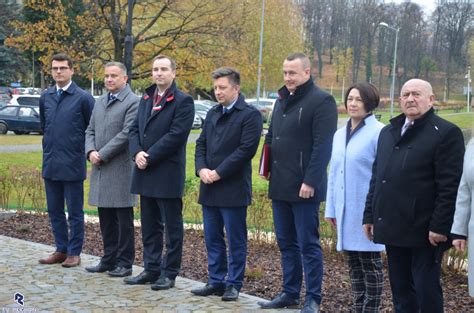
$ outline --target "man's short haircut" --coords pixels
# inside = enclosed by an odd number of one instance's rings
[[[303,53],[299,52],[295,52],[288,55],[286,58],[287,61],[292,61],[298,59],[300,59],[304,69],[310,68],[311,66],[311,64],[309,58]]]
[[[421,79],[415,78],[414,78],[407,80],[402,86],[402,87],[400,91],[400,96],[402,96],[402,92],[405,86],[408,82],[412,82],[411,83],[415,82],[422,85],[425,90],[428,94],[430,96],[434,96],[434,94],[432,86],[428,81]]]
[[[52,61],[67,61],[69,68],[72,69],[73,67],[73,62],[72,58],[70,58],[67,54],[63,53],[58,53],[54,55],[53,54]]]
[[[212,79],[215,80],[222,77],[228,77],[229,80],[231,84],[240,86],[240,73],[237,71],[229,67],[221,67],[212,72]]]
[[[370,83],[364,82],[354,84],[348,88],[345,94],[344,100],[344,104],[347,110],[347,101],[349,94],[352,89],[357,89],[359,92],[363,102],[364,106],[366,112],[372,112],[379,105],[380,99],[379,93],[376,87]]]
[[[104,66],[105,68],[115,66],[121,69],[124,75],[128,74],[127,73],[127,69],[123,63],[115,61],[113,61],[106,63]]]
[[[171,65],[171,69],[174,71],[176,71],[176,63],[171,57],[164,55],[161,54],[155,57],[154,58],[152,62],[152,65],[156,60],[163,59],[168,59],[170,61]]]

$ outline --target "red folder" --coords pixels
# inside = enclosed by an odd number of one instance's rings
[[[268,144],[264,144],[262,151],[260,162],[259,173],[259,175],[264,177],[268,179],[269,178],[270,170],[271,149]]]

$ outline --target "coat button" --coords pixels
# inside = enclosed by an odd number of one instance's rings
[[[399,146],[395,146],[394,149],[398,150],[399,148]]]
[[[281,138],[278,136],[277,135],[276,140],[279,140]]]
[[[287,117],[286,116],[286,114],[283,114],[283,118]]]
[[[376,220],[381,221],[382,221],[382,218],[380,217]]]
[[[276,160],[272,162],[275,164],[278,162]]]
[[[144,139],[147,135],[145,134],[143,135]]]
[[[386,182],[386,180],[382,180],[382,183],[385,184]]]

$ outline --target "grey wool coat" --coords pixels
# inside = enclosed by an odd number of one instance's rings
[[[128,136],[129,128],[136,116],[140,98],[134,94],[128,84],[117,96],[117,99],[109,102],[107,93],[99,98],[96,102],[89,125],[86,131],[86,157],[94,150],[98,152],[102,162],[99,166],[92,165],[92,171],[90,177],[90,189],[88,203],[91,205],[101,207],[129,207],[137,205],[137,201],[136,196],[130,193],[130,185],[133,163],[130,157],[128,145]]]
[[[468,241],[468,277],[469,295],[474,298],[474,200],[474,138],[470,140],[470,141],[466,149],[463,172],[457,196],[455,213],[451,233],[458,235],[465,236]]]

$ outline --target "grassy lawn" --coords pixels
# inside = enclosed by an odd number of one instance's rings
[[[195,143],[188,143],[186,151],[186,188],[184,200],[184,219],[188,222],[201,222],[201,209],[198,203],[199,179],[195,174],[194,161]],[[0,188],[2,188],[2,170],[9,166],[11,174],[11,179],[24,179],[24,170],[31,172],[31,168],[41,172],[42,152],[17,152],[15,153],[0,153]],[[253,173],[253,188],[255,197],[261,199],[255,205],[256,208],[249,209],[249,214],[249,218],[265,221],[264,224],[269,227],[271,220],[271,212],[267,209],[262,210],[263,206],[268,207],[270,202],[266,196],[268,186],[268,182],[262,179],[258,175],[259,158],[263,140],[262,136],[260,146],[256,156],[252,161]],[[42,184],[42,181],[37,179],[33,183],[29,180],[12,188],[8,203],[10,208],[17,208],[21,202],[18,195],[26,193],[28,188],[38,189],[33,185]],[[84,208],[87,214],[96,214],[96,208],[88,205],[87,200],[90,187],[90,182],[88,178],[84,183],[85,199]],[[24,204],[26,208],[31,207],[31,201],[26,200]],[[250,212],[251,211],[259,214],[258,218]],[[250,223],[248,228],[252,228],[253,223]],[[90,165],[88,162],[88,171],[90,171]],[[27,136],[16,136],[22,138]],[[2,190],[0,190],[0,195],[2,194]]]
[[[453,123],[457,125],[462,129],[474,128],[474,112],[466,113],[452,114],[444,113],[444,112],[439,114],[440,116]]]
[[[13,135],[0,135],[0,146],[3,145],[13,145],[32,144],[41,144],[42,139],[42,135],[17,135],[11,134]]]
[[[468,112],[460,112],[458,113],[453,110],[442,110],[437,114],[441,117],[455,124],[462,129],[474,128],[474,112],[466,113]],[[387,125],[390,119],[390,112],[378,111],[373,114],[381,114],[381,122]],[[339,118],[343,118],[345,119],[349,118],[349,114],[339,114]],[[394,117],[402,113],[398,110],[394,110]]]
[[[41,170],[42,152],[32,152],[0,153],[0,195],[5,194],[5,186],[1,183],[10,180],[17,183],[12,189],[7,203],[10,208],[22,207],[22,201],[20,196],[24,194],[23,207],[34,207],[33,203],[27,196],[32,190],[36,190],[37,198],[42,196],[44,202],[44,193],[42,189],[42,181],[37,173],[35,179],[28,179],[28,175],[34,171],[30,170],[34,168],[38,174]],[[271,204],[267,196],[268,182],[260,178],[258,174],[259,161],[264,138],[262,135],[256,156],[252,159],[253,179],[252,183],[254,199],[253,203],[248,210],[248,221],[249,229],[271,231],[272,223]],[[199,190],[199,179],[195,174],[194,163],[195,143],[188,143],[186,153],[186,177],[183,216],[186,222],[199,223],[202,219],[200,206],[197,202]],[[473,128],[474,113],[465,113],[453,114],[449,111],[443,111],[439,114],[462,128]],[[12,135],[0,136],[0,145],[5,145],[41,143],[41,136],[33,135]],[[85,211],[89,214],[96,214],[96,208],[89,206],[87,202],[90,185],[89,180],[85,180]],[[382,115],[381,120],[386,125],[390,118],[390,112],[376,112]],[[321,234],[332,234],[332,229],[326,229],[323,220]],[[6,167],[10,167],[10,175],[1,177]],[[347,114],[340,114],[340,118],[348,118]],[[197,134],[201,130],[193,130],[192,133]],[[44,204],[37,205],[35,206],[43,208]],[[90,163],[87,168],[90,172]],[[0,197],[0,207],[2,202]]]

